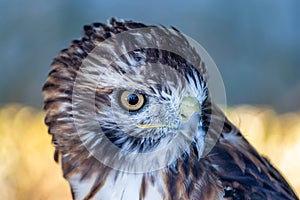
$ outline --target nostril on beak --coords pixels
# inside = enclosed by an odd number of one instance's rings
[[[182,118],[187,118],[187,116],[181,113],[180,116]]]

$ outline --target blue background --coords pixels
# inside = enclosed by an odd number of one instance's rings
[[[267,0],[263,1],[257,0],[248,1],[232,0],[225,1],[221,0],[182,1],[167,0],[161,1],[143,1],[137,0],[123,1],[119,0],[109,1],[92,0],[94,1],[64,0],[41,1],[36,0],[16,1],[1,0],[0,5],[0,105],[10,102],[18,102],[42,109],[41,87],[46,79],[50,63],[60,50],[67,47],[72,40],[81,37],[83,25],[95,22],[105,22],[111,17],[130,19],[151,24],[161,24],[167,26],[174,26],[200,43],[208,52],[216,63],[222,75],[225,84],[228,104],[233,105],[241,104],[268,105],[275,108],[280,112],[298,110],[300,106],[300,1],[294,0]]]

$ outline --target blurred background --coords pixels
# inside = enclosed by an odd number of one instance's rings
[[[51,145],[51,139],[43,122],[41,87],[46,79],[50,63],[60,50],[67,47],[73,39],[81,38],[83,25],[95,22],[105,22],[111,17],[130,19],[150,24],[162,24],[168,27],[172,25],[197,41],[205,48],[217,65],[222,75],[226,90],[229,116],[258,150],[271,159],[274,164],[282,171],[298,193],[300,193],[300,176],[297,170],[300,168],[300,25],[300,1],[296,0],[284,1],[280,0],[250,1],[228,0],[207,0],[182,2],[173,0],[143,2],[136,0],[126,1],[118,0],[108,1],[92,0],[83,2],[79,0],[54,0],[46,2],[35,0],[0,0],[0,122],[0,199],[71,199],[67,184],[61,176],[60,166],[53,162],[53,149]]]

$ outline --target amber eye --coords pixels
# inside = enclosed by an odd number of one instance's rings
[[[120,98],[122,104],[124,108],[130,111],[136,111],[143,107],[143,106],[145,102],[145,98],[143,94],[137,92],[127,91],[123,91]]]

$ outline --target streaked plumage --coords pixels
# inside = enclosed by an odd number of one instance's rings
[[[55,149],[55,161],[61,161],[64,177],[69,181],[74,199],[158,199],[294,199],[298,199],[289,185],[275,168],[248,143],[239,131],[211,101],[206,82],[207,76],[204,64],[199,56],[180,32],[175,29],[171,31],[163,27],[149,26],[131,21],[119,21],[112,19],[108,24],[96,23],[84,27],[84,35],[82,39],[73,41],[70,47],[61,51],[54,60],[46,83],[43,88],[46,115],[45,122],[48,126]],[[142,48],[127,52],[121,40],[117,45],[108,43],[104,51],[92,52],[107,39],[128,31],[134,31],[129,34],[136,43],[142,46],[151,42],[159,48]],[[123,91],[129,90],[143,95],[145,100],[136,111],[124,112],[119,99]],[[167,145],[176,138],[176,144],[159,155],[135,158],[131,153],[149,153]],[[187,116],[182,102],[193,103],[195,98],[199,105],[198,115]],[[128,53],[108,65],[100,65],[104,62],[97,61],[102,55],[115,57],[120,49]],[[162,49],[164,43],[174,43],[182,54],[188,55],[188,61],[173,52]],[[162,68],[151,70],[147,64],[156,63],[170,67],[167,71]],[[74,109],[74,102],[84,102],[88,109]],[[90,56],[93,62],[82,66],[89,72],[84,74],[81,67],[85,59]],[[162,158],[170,165],[158,170]],[[123,151],[115,150],[109,146],[110,141]],[[147,28],[152,31],[141,33],[139,28]],[[93,99],[84,96],[90,93],[95,94]],[[84,84],[75,84],[81,77]],[[212,149],[206,152],[206,147],[214,145]],[[110,155],[117,156],[112,161]],[[110,167],[120,166],[119,170]],[[94,109],[92,115],[89,109]],[[104,165],[102,160],[108,160]],[[197,67],[190,64],[197,63]],[[102,138],[108,138],[107,142]],[[144,173],[141,169],[147,169]],[[187,98],[193,96],[192,100]]]

